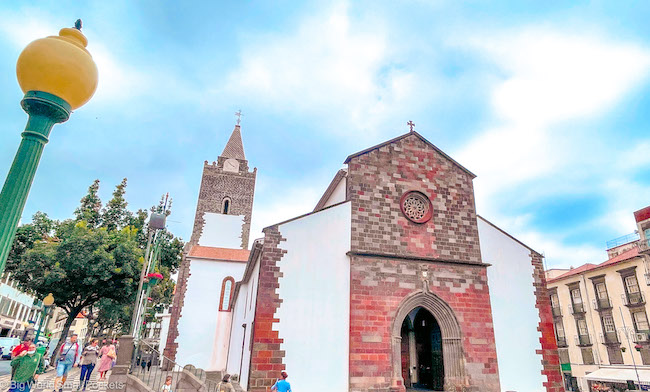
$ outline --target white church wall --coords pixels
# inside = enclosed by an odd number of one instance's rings
[[[241,247],[242,238],[241,238],[245,215],[230,215],[206,212],[203,217],[205,222],[198,245],[202,246],[228,248],[232,248],[236,249]]]
[[[536,350],[541,350],[540,334],[537,330],[540,319],[534,294],[533,277],[534,268],[531,262],[530,250],[514,240],[479,217],[478,226],[482,261],[493,265],[487,268],[496,344],[500,382],[502,391],[532,392],[544,392],[543,382],[547,380],[542,374],[541,355],[536,354]]]
[[[178,325],[179,335],[177,339],[178,347],[176,362],[182,366],[189,364],[205,370],[224,370],[211,368],[215,350],[220,346],[221,342],[214,341],[220,330],[230,331],[229,320],[219,315],[219,302],[221,294],[222,282],[227,276],[232,276],[235,281],[241,280],[246,264],[241,262],[212,261],[199,259],[190,259],[190,274],[187,285],[182,313]],[[226,353],[222,353],[221,359],[224,366]]]
[[[274,327],[284,341],[280,347],[285,353],[284,361],[293,390],[314,392],[347,391],[349,386],[349,373],[350,267],[349,258],[346,254],[350,249],[350,238],[351,208],[348,202],[281,225],[279,231],[285,240],[279,246],[287,251],[278,263],[282,275],[279,279],[278,293],[282,302],[276,314],[279,321]]]
[[[259,283],[259,257],[255,262],[255,266],[252,271],[249,281],[241,285],[235,304],[233,311],[233,320],[230,338],[230,345],[227,366],[227,372],[231,374],[238,374],[240,377],[240,384],[245,391],[248,386],[251,354],[250,350],[251,346],[251,338],[255,313],[257,287]]]
[[[169,329],[171,318],[171,314],[168,309],[164,309],[166,310],[162,313],[155,314],[157,315],[155,316],[160,318],[160,333],[158,351],[161,357],[160,360],[162,363],[162,354],[164,350],[167,340]]]
[[[340,181],[325,204],[324,203],[324,207],[328,207],[338,203],[344,202],[346,199],[347,178],[345,177],[340,180]]]

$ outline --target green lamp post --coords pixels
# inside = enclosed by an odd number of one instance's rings
[[[38,329],[34,341],[34,343],[38,344],[38,339],[39,339],[44,322],[49,310],[54,304],[54,298],[52,293],[49,293],[44,299],[42,303],[41,316]]]
[[[16,68],[18,81],[24,95],[21,105],[29,117],[21,142],[0,194],[0,276],[4,270],[6,259],[11,248],[17,225],[20,219],[44,147],[54,124],[64,122],[69,118],[71,111],[80,107],[90,99],[96,90],[98,77],[96,65],[86,48],[88,40],[81,32],[81,20],[75,22],[75,28],[62,28],[57,36],[51,36],[34,41],[27,46],[19,56]]]

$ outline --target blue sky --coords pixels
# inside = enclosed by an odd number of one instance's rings
[[[406,121],[413,120],[420,133],[479,176],[474,181],[479,213],[544,254],[550,267],[604,261],[606,240],[635,231],[632,211],[650,205],[650,136],[647,131],[650,110],[650,25],[646,22],[650,5],[639,1],[627,9],[614,2],[585,1],[509,2],[404,1],[314,2],[276,1],[203,2],[117,1],[108,2],[26,1],[0,3],[0,112],[4,125],[0,137],[0,176],[4,180],[27,119],[19,104],[22,95],[15,79],[15,62],[22,48],[34,39],[52,34],[82,17],[89,49],[98,65],[100,80],[95,97],[66,123],[56,126],[46,147],[22,220],[41,210],[58,219],[69,218],[92,180],[100,178],[104,201],[124,176],[129,179],[127,197],[132,209],[149,207],[168,191],[175,201],[169,224],[171,231],[188,240],[194,214],[203,161],[216,159],[233,129],[235,110],[243,109],[242,133],[249,164],[259,169],[252,229],[259,234],[262,227],[311,210],[347,155],[407,131]]]

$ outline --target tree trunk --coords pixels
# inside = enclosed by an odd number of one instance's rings
[[[69,313],[63,329],[61,333],[61,337],[57,343],[56,347],[52,354],[50,362],[54,367],[58,363],[56,362],[59,356],[59,352],[61,347],[66,340],[71,326],[76,317],[81,310],[81,309],[75,310]]]

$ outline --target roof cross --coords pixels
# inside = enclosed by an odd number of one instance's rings
[[[240,125],[242,113],[241,109],[236,112],[235,111],[235,115],[237,118],[236,124],[239,125]]]
[[[410,132],[414,132],[415,123],[414,123],[411,121],[410,120],[407,124],[410,128]]]

